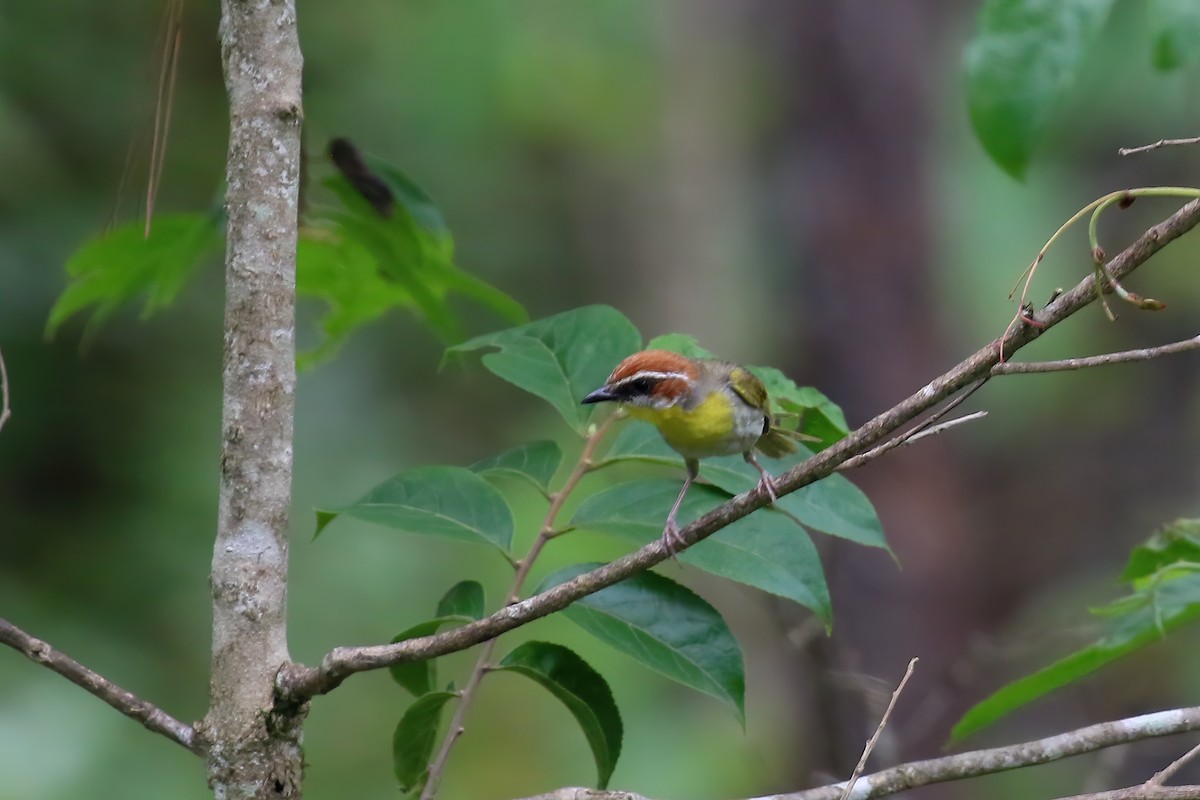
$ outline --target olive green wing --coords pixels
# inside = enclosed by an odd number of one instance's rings
[[[747,370],[740,367],[734,367],[730,374],[730,382],[734,392],[749,405],[763,410],[766,418],[763,435],[754,447],[768,457],[777,458],[796,452],[796,441],[820,441],[815,437],[785,428],[776,427],[777,420],[770,410],[768,393],[764,383]]]
[[[734,367],[730,372],[730,384],[735,393],[751,407],[767,411],[768,399],[768,392],[763,382],[747,370],[741,367]]]

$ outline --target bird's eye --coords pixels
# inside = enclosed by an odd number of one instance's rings
[[[630,394],[635,395],[643,395],[650,394],[655,384],[655,382],[648,378],[640,378],[630,382],[627,386]]]

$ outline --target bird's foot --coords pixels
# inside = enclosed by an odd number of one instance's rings
[[[776,504],[778,500],[777,490],[774,478],[769,474],[764,471],[757,487],[760,491],[765,491],[770,498],[772,506]]]
[[[677,561],[676,557],[678,552],[683,549],[686,543],[682,537],[680,530],[674,518],[670,517],[665,524],[661,540],[665,549],[672,559]]]

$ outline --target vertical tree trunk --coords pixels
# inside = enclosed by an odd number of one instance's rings
[[[272,714],[274,675],[288,659],[286,636],[287,540],[291,485],[295,372],[294,341],[295,266],[300,158],[301,59],[293,0],[222,0],[221,42],[231,121],[227,174],[227,235],[223,418],[219,520],[211,576],[214,614],[210,709],[201,729],[209,752],[208,778],[217,798],[293,798],[301,795],[300,714],[282,720]]]
[[[810,343],[805,360],[790,369],[843,405],[852,426],[906,394],[951,361],[939,323],[933,277],[934,220],[929,181],[935,109],[928,54],[936,51],[952,10],[942,2],[875,3],[863,0],[833,4],[772,4],[766,19],[783,72],[803,76],[783,115],[775,153],[780,231],[798,268],[792,283],[799,312],[791,315],[795,340]],[[973,524],[969,473],[948,439],[912,449],[901,457],[855,472],[853,478],[873,501],[906,568],[902,574],[885,558],[863,554],[840,559],[841,543],[832,544],[825,557],[834,598],[860,597],[859,603],[836,602],[839,635],[816,643],[819,674],[865,673],[895,681],[911,656],[921,655],[924,684],[944,683],[944,670],[975,626],[983,582],[973,570]],[[817,691],[816,702],[829,751],[814,757],[816,767],[838,776],[849,774],[883,708],[863,708],[865,692]],[[901,752],[883,757],[891,761],[939,746],[940,724],[922,734],[907,730],[900,736]],[[890,627],[900,609],[908,620],[938,620],[898,638]],[[912,706],[900,706],[893,730],[903,730]]]

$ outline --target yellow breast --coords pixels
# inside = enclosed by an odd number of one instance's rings
[[[699,458],[736,453],[745,449],[735,429],[735,417],[732,399],[723,392],[716,391],[710,393],[706,399],[689,410],[679,405],[662,408],[627,406],[628,415],[654,424],[669,445],[686,457]]]

